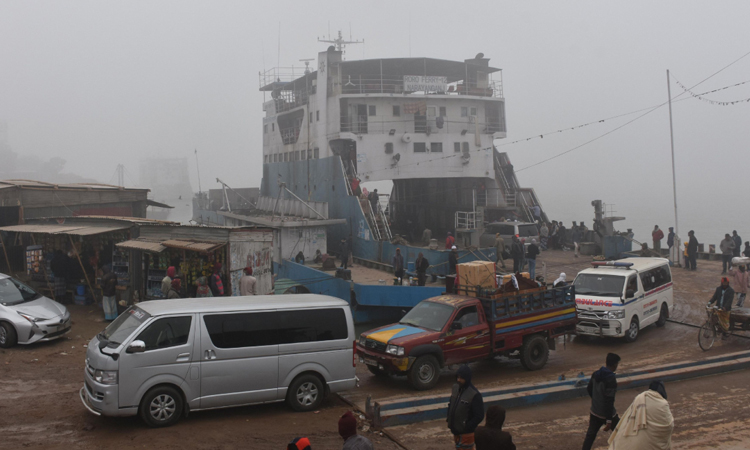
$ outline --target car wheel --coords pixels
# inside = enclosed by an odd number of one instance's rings
[[[663,303],[661,307],[659,318],[656,323],[657,328],[658,327],[662,327],[666,324],[667,320],[669,317],[669,311],[668,307],[666,303]]]
[[[440,366],[436,358],[431,355],[424,355],[416,359],[407,375],[409,381],[416,390],[428,390],[435,386],[439,380]]]
[[[636,315],[631,320],[630,325],[628,329],[625,334],[625,341],[631,343],[636,341],[639,333],[639,321]]]
[[[173,425],[179,421],[182,416],[184,410],[182,397],[176,389],[168,386],[161,386],[150,390],[142,399],[139,409],[139,413],[143,421],[150,427],[165,427]]]
[[[525,342],[521,350],[521,362],[523,367],[528,370],[539,370],[544,367],[548,359],[549,353],[549,348],[546,339],[542,336],[538,335],[534,335]]]
[[[287,396],[287,402],[292,409],[300,412],[311,411],[317,409],[323,401],[325,392],[323,384],[318,377],[311,375],[304,375],[294,380],[289,389]]]
[[[0,325],[0,348],[9,348],[14,346],[17,342],[17,334],[14,327],[10,324],[3,321]]]

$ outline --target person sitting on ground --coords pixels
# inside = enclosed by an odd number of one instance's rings
[[[181,287],[181,281],[178,277],[171,281],[171,286],[167,294],[167,299],[177,299],[181,298],[181,293],[180,295]]]
[[[485,426],[478,427],[475,432],[475,438],[476,450],[516,450],[516,447],[512,440],[510,433],[502,430],[503,425],[506,417],[506,411],[502,406],[494,405],[488,408],[486,412],[486,421]]]
[[[207,284],[208,284],[207,278],[204,276],[200,276],[197,280],[196,298],[205,298],[212,297],[211,291]]]
[[[734,294],[734,290],[730,286],[729,279],[726,277],[721,277],[721,284],[715,291],[707,306],[710,306],[715,303],[717,308],[717,316],[723,332],[723,338],[726,339],[731,324],[730,323],[731,312]]]
[[[320,250],[321,249],[317,249],[313,260],[313,263],[317,264],[322,263],[323,259],[323,255]]]
[[[305,263],[305,257],[303,252],[301,251],[299,251],[297,255],[295,257],[295,262],[298,264],[304,265]]]
[[[563,271],[559,276],[553,283],[553,287],[557,288],[558,287],[562,287],[567,286],[566,275]]]
[[[650,385],[648,390],[638,395],[626,411],[609,439],[609,450],[668,450],[672,449],[671,438],[674,426],[674,419],[670,409],[664,384],[660,381],[653,381]]]
[[[357,434],[357,422],[356,418],[351,411],[347,411],[339,420],[338,425],[339,434],[344,440],[344,444],[341,450],[373,450],[374,448],[370,440],[361,435]]]

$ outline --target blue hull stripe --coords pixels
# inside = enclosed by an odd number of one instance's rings
[[[521,325],[513,327],[505,328],[496,331],[496,334],[504,334],[510,332],[542,325],[558,321],[569,319],[574,319],[577,315],[573,313],[544,320]]]

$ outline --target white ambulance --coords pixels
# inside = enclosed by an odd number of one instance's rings
[[[663,258],[628,258],[623,260],[592,263],[593,267],[580,272],[574,282],[578,316],[577,335],[622,337],[629,342],[635,341],[641,329],[653,323],[660,327],[664,325],[673,309],[673,288],[671,271],[668,260]]]

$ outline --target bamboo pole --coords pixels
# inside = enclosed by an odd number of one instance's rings
[[[87,273],[86,273],[79,253],[72,238],[72,235],[68,235],[70,240],[71,245],[75,252],[81,268],[83,272],[88,286],[91,292],[93,300],[96,302],[97,301],[95,292],[91,284]]]
[[[5,244],[4,245],[4,240],[0,234],[0,244],[2,245],[6,263],[8,268],[8,274],[12,276],[12,269],[9,260]]]
[[[46,270],[46,265],[43,260],[42,263],[42,267],[44,274],[46,283],[47,283],[49,289],[50,289],[53,300],[56,300],[56,297],[54,289],[52,285],[50,285],[48,274]],[[29,233],[32,239],[32,243],[36,246],[35,238],[33,233]]]

